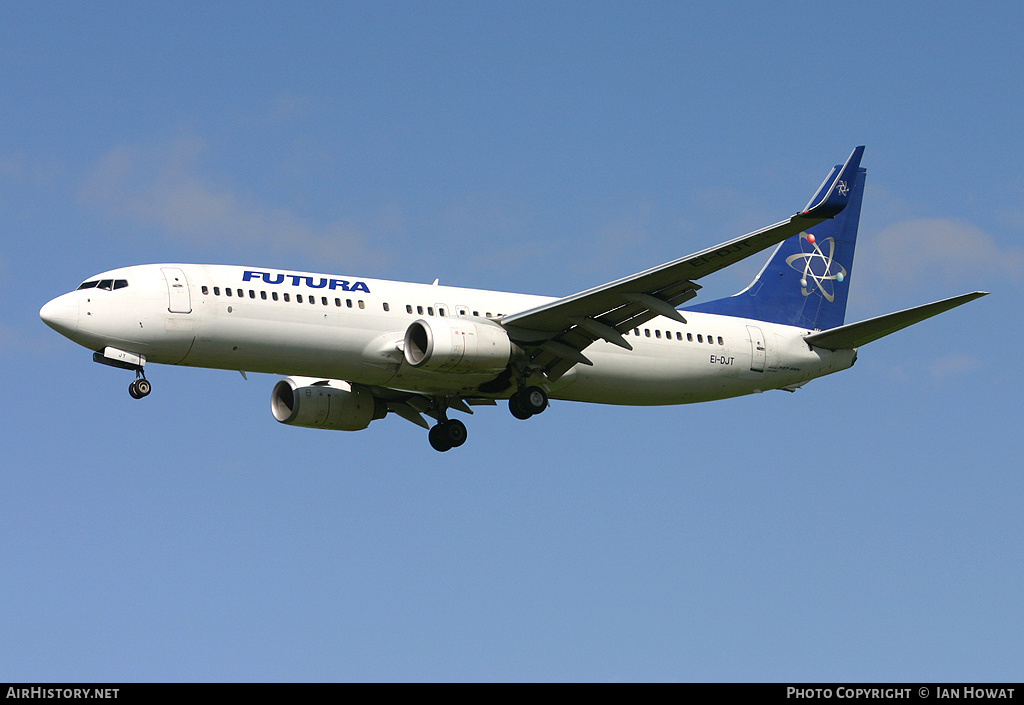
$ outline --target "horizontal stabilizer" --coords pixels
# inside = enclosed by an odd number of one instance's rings
[[[806,336],[803,340],[814,346],[831,350],[850,349],[859,347],[909,326],[988,294],[988,292],[977,291],[858,322],[841,326]]]

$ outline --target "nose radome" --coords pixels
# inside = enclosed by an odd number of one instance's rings
[[[50,301],[41,308],[39,314],[41,319],[49,326],[63,335],[68,336],[76,332],[79,324],[79,310],[77,297],[73,294],[65,294]]]

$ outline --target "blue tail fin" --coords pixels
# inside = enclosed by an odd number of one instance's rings
[[[825,330],[842,325],[844,321],[861,207],[866,169],[859,169],[851,184],[850,202],[836,217],[825,221],[780,243],[767,264],[748,287],[736,295],[692,306],[684,310],[726,315],[789,325],[815,330]],[[834,169],[825,183],[835,174]]]

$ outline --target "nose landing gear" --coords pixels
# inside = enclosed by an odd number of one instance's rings
[[[152,389],[151,383],[143,376],[133,381],[129,386],[129,393],[132,398],[137,399],[143,398],[149,395]]]
[[[109,346],[100,351],[94,352],[93,357],[94,362],[121,369],[133,370],[136,374],[136,380],[131,383],[128,390],[131,397],[135,399],[140,399],[149,395],[152,389],[151,383],[145,377],[144,366],[146,361],[144,355],[121,350]]]

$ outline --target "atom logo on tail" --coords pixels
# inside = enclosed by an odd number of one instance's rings
[[[832,282],[843,282],[847,274],[845,268],[833,259],[835,250],[835,239],[829,236],[821,243],[827,246],[827,255],[822,251],[813,234],[802,232],[800,236],[801,250],[805,241],[814,249],[789,256],[785,260],[788,265],[802,274],[800,283],[802,296],[808,296],[814,290],[808,287],[812,279],[816,288],[827,301],[833,302],[835,298],[835,289]]]

